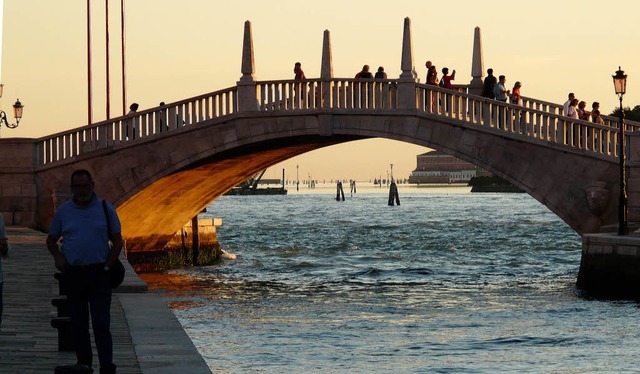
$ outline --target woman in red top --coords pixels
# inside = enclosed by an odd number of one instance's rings
[[[517,105],[523,105],[523,101],[520,93],[521,83],[522,82],[517,81],[514,85],[512,92],[511,99],[511,103]]]

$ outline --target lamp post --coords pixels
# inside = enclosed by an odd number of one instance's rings
[[[3,123],[6,127],[13,129],[18,127],[21,117],[22,119],[24,105],[23,107],[22,103],[18,99],[13,106],[14,114],[14,118],[16,119],[16,123],[14,124],[8,122],[6,112],[2,110],[0,110],[0,128]]]
[[[626,172],[625,159],[626,152],[625,145],[625,128],[623,107],[622,103],[623,97],[626,91],[626,86],[627,76],[620,68],[613,77],[615,92],[619,97],[620,104],[619,117],[619,172],[620,182],[619,205],[618,209],[619,221],[618,235],[628,235],[627,212]]]

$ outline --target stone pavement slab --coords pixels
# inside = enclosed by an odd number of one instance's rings
[[[75,363],[75,354],[71,352],[58,352],[57,347],[57,330],[51,327],[50,319],[57,316],[56,308],[51,304],[51,299],[58,295],[58,285],[53,275],[56,271],[45,244],[46,235],[31,229],[16,227],[7,227],[7,234],[12,247],[8,258],[2,261],[5,278],[4,291],[4,309],[2,325],[0,329],[0,374],[35,373],[53,373],[55,366]],[[122,287],[114,292],[112,306],[112,332],[114,344],[114,361],[118,367],[118,373],[126,374],[151,373],[211,373],[210,369],[189,338],[176,318],[160,295],[147,292],[146,285],[125,262],[128,274]],[[98,362],[94,349],[94,366]]]

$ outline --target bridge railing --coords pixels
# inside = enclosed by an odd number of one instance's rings
[[[394,109],[398,107],[397,85],[395,80],[334,79],[329,80],[315,79],[305,79],[307,80],[261,81],[256,83],[256,94],[259,110],[263,112],[330,108],[331,109],[361,109],[365,110],[384,109]]]
[[[237,112],[237,90],[235,86],[224,90],[214,92],[158,107],[105,121],[41,138],[37,142],[38,165],[43,165],[72,158],[87,152],[91,152],[120,144],[131,143],[170,132],[208,120],[229,115]]]
[[[562,115],[563,113],[563,105],[526,97],[522,97],[523,101],[523,106],[527,108],[543,111],[553,114]],[[619,126],[619,118],[614,116],[604,115],[599,115],[602,118],[604,126],[618,128]],[[640,131],[640,122],[632,121],[625,119],[626,129],[631,132]]]
[[[526,138],[543,140],[564,146],[586,150],[600,154],[612,156],[617,156],[618,128],[610,125],[600,125],[586,121],[577,120],[544,110],[533,109],[529,107],[516,105],[427,85],[417,84],[417,93],[419,109],[429,114],[461,121]]]

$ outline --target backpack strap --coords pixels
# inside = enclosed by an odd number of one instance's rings
[[[111,230],[111,223],[107,208],[106,201],[104,200],[102,200],[102,205],[105,216],[107,223],[107,228],[108,232],[109,240],[111,240],[112,231]]]

